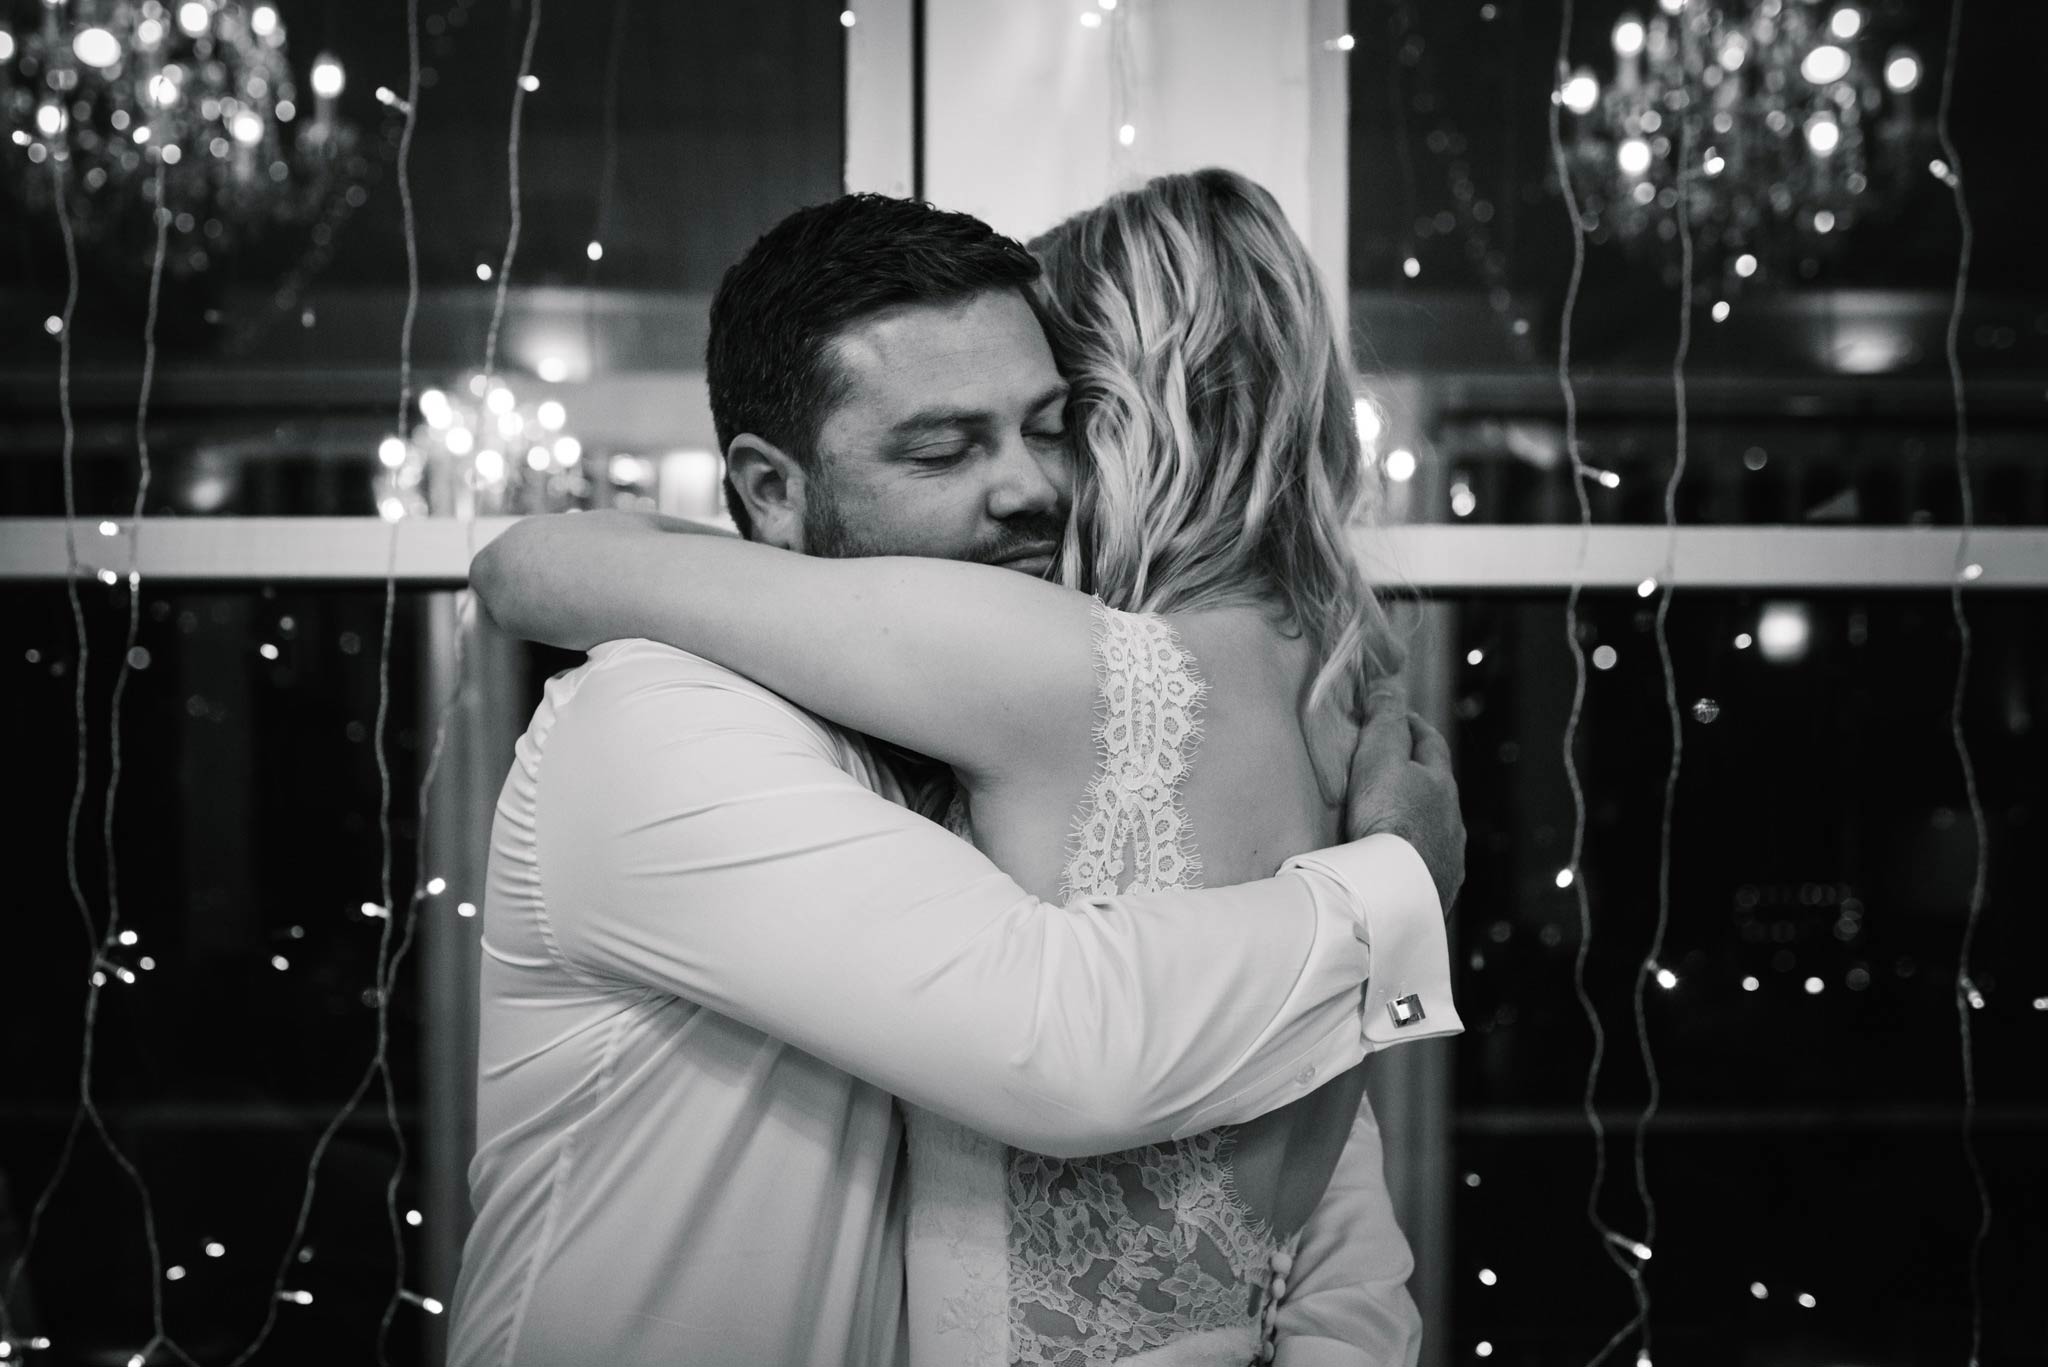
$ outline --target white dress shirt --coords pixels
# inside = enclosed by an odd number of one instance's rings
[[[1418,856],[1386,835],[1292,861],[1278,878],[1242,887],[1088,899],[1063,909],[1029,896],[970,846],[892,802],[896,788],[859,742],[732,672],[670,647],[629,640],[598,646],[585,665],[550,681],[498,801],[484,916],[477,1152],[469,1174],[476,1213],[455,1297],[451,1367],[895,1364],[903,1359],[901,1131],[891,1093],[1019,1147],[1062,1156],[1108,1152],[1254,1118],[1353,1066],[1371,1045],[1455,1030],[1440,907]]]

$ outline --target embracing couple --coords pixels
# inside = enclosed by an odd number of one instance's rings
[[[1304,246],[1261,186],[1219,170],[1161,178],[1065,222],[1026,248],[968,216],[867,194],[796,212],[727,272],[712,308],[707,374],[739,540],[623,513],[528,519],[478,557],[473,584],[496,623],[590,658],[549,682],[498,801],[484,912],[475,1212],[455,1300],[455,1367],[965,1367],[969,1364],[1412,1364],[1421,1335],[1362,1070],[1375,1049],[1456,1030],[1442,919],[1462,878],[1464,838],[1444,740],[1405,708],[1398,643],[1346,544],[1366,481],[1346,348]]]

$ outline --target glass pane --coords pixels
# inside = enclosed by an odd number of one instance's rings
[[[1412,521],[1555,522],[1577,519],[1556,370],[1573,241],[1547,131],[1554,89],[1572,185],[1592,224],[1570,342],[1593,515],[1599,521],[1661,521],[1662,487],[1675,451],[1671,370],[1679,339],[1678,157],[1689,147],[1693,300],[1688,375],[1692,463],[1679,514],[1687,522],[1907,524],[1958,519],[1946,337],[1962,237],[1952,194],[1930,168],[1943,158],[1933,123],[1949,16],[1945,6],[1663,6],[1610,3],[1576,7],[1567,90],[1556,79],[1559,9],[1501,4],[1398,3],[1351,5],[1350,127],[1351,323],[1368,390],[1386,409],[1380,450],[1412,453],[1414,480],[1394,501]],[[2048,45],[2048,20],[2037,10],[2000,10],[1963,24],[1952,125],[1975,226],[1968,305],[1956,342],[1970,392],[1976,516],[2006,526],[2048,521],[2040,376],[2048,355],[2048,271],[2027,227],[2045,210],[2041,182],[2000,170],[2039,140],[2031,80]],[[1806,69],[1808,55],[1848,61],[1845,75]],[[1827,29],[1841,11],[1851,37]]]
[[[1644,1008],[1663,1096],[1646,1152],[1659,1223],[1649,1273],[1658,1361],[1932,1362],[1967,1340],[1966,1266],[1977,1210],[1960,1143],[1961,1076],[1954,979],[1974,868],[1974,836],[1947,720],[1957,652],[1946,595],[1737,595],[1679,591],[1668,618],[1683,728],[1667,939]],[[1486,1340],[1510,1363],[1584,1363],[1631,1315],[1634,1301],[1583,1215],[1595,1149],[1581,1108],[1593,1038],[1573,987],[1582,888],[1594,923],[1585,981],[1607,1034],[1596,1104],[1611,1136],[1603,1218],[1631,1239],[1644,1234],[1629,1146],[1647,1088],[1631,994],[1656,921],[1659,826],[1670,735],[1649,601],[1601,592],[1581,602],[1581,638],[1591,657],[1576,752],[1589,818],[1579,886],[1558,886],[1568,864],[1574,812],[1560,748],[1574,681],[1560,596],[1471,599],[1440,610],[1469,843],[1469,877],[1455,913],[1457,995],[1469,1030],[1456,1045],[1454,1361]],[[1980,1147],[1998,1216],[1986,1252],[1987,1362],[2025,1360],[2045,1328],[2039,1305],[2019,1291],[2045,1276],[2037,1195],[2048,1181],[2048,1097],[2038,1059],[2048,1003],[2048,941],[2024,853],[2048,833],[2048,759],[2039,722],[2048,705],[2048,646],[2037,629],[2048,602],[2032,593],[1968,599],[1976,655],[1963,715],[1990,833],[1990,883],[1974,959]]]
[[[396,414],[408,262],[396,171],[403,118],[377,91],[405,82],[406,6],[397,0],[347,7],[277,0],[278,25],[266,37],[225,8],[206,35],[218,72],[173,22],[103,79],[86,70],[58,140],[69,149],[81,285],[73,336],[80,512],[99,517],[128,512],[151,242],[148,163],[129,145],[142,127],[183,140],[165,199],[179,212],[169,230],[150,441],[158,472],[151,513],[363,516],[394,493],[414,512],[455,510],[460,478],[434,498],[441,471],[480,476],[475,503],[492,512],[657,496],[664,455],[713,446],[699,379],[709,297],[725,267],[790,209],[838,194],[844,155],[844,35],[838,9],[790,0],[707,7],[624,3],[545,9],[521,125],[519,235],[495,370],[515,396],[516,433],[465,384],[483,363],[508,240],[508,129],[529,5],[422,4],[421,90],[410,160],[422,295],[413,337],[414,387],[444,390],[475,441],[451,451],[431,405]],[[62,512],[56,342],[41,322],[62,315],[66,273],[47,165],[17,158],[19,175],[0,178],[0,294],[23,325],[0,337],[1,516]],[[21,28],[14,63],[0,60],[10,124],[37,149],[52,141],[30,126],[44,78],[41,30]],[[418,428],[421,448],[380,493],[379,443]],[[184,72],[169,114],[150,119],[153,82],[174,65]],[[707,482],[701,459],[668,472],[693,511]],[[332,62],[343,88],[331,101],[314,94],[315,67]],[[242,149],[232,124],[246,114],[258,140]],[[220,182],[177,179],[203,162]],[[141,21],[122,9],[117,42]]]
[[[381,590],[147,591],[122,707],[122,765],[114,840],[122,926],[135,938],[112,946],[103,965],[91,1085],[110,1132],[148,1182],[168,1280],[161,1287],[169,1332],[199,1361],[227,1361],[256,1335],[290,1239],[316,1138],[362,1079],[377,1041],[376,964],[387,919],[364,914],[381,902],[375,724]],[[5,591],[11,651],[0,677],[15,729],[16,787],[32,797],[16,809],[7,1028],[0,1032],[0,1061],[9,1079],[0,1127],[0,1266],[13,1267],[34,1204],[52,1175],[77,1103],[83,1015],[96,942],[107,926],[108,871],[100,835],[109,767],[107,708],[125,643],[125,605],[96,583],[85,586],[91,754],[77,844],[81,891],[97,929],[88,935],[67,885],[66,824],[78,773],[73,694],[80,664],[64,589],[51,585]],[[151,1269],[136,1195],[88,1126],[41,1223],[33,1256],[11,1305],[16,1339],[48,1335],[61,1362],[124,1362],[150,1338]],[[375,1085],[330,1145],[286,1287],[311,1293],[311,1305],[282,1304],[267,1361],[348,1364],[368,1362],[395,1271],[383,1193],[399,1156]],[[415,790],[423,749],[417,645],[428,599],[409,592],[398,599],[388,734],[393,870],[400,907],[414,876]],[[408,1154],[396,1196],[400,1212],[422,1206],[421,956],[417,941],[397,974],[387,1052]],[[395,1360],[419,1361],[422,1311],[405,1305],[392,1330]],[[406,1228],[412,1287],[421,1291],[419,1231]],[[421,912],[451,916],[459,889]]]

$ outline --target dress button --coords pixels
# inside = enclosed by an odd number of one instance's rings
[[[1271,1257],[1270,1264],[1276,1276],[1283,1278],[1291,1272],[1293,1261],[1292,1255],[1283,1249],[1275,1252]]]
[[[1276,1304],[1284,1297],[1287,1289],[1287,1284],[1284,1277],[1275,1277],[1269,1286],[1269,1295]]]
[[[1316,1067],[1312,1064],[1303,1067],[1295,1076],[1295,1083],[1305,1086],[1312,1082],[1316,1074]]]

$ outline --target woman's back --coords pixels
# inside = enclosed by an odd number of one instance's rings
[[[1198,877],[1175,878],[1177,885],[1225,886],[1269,877],[1285,858],[1341,839],[1341,783],[1359,730],[1337,699],[1324,702],[1305,720],[1300,711],[1318,664],[1306,639],[1284,632],[1265,608],[1238,606],[1156,616],[1117,613],[1114,619],[1159,623],[1176,639],[1203,694],[1185,717],[1195,730],[1184,750],[1188,771],[1176,794],[1198,856]],[[969,795],[979,846],[1033,894],[1058,901],[1069,889],[1069,859],[1095,784],[1106,765],[1130,757],[1105,752],[1101,731],[1112,703],[1103,697],[1093,725],[1079,718],[1069,733],[1014,768],[975,779]],[[1112,683],[1098,655],[1098,678]]]
[[[1006,1339],[1007,1352],[974,1359],[1035,1364],[1109,1360],[1157,1350],[1171,1363],[1232,1359],[1255,1347],[1266,1293],[1336,1163],[1359,1098],[1350,1079],[1252,1123],[1112,1155],[1070,1161],[997,1150],[932,1116],[912,1114],[912,1321],[969,1332],[988,1350]],[[1317,769],[1343,774],[1357,729],[1335,708],[1322,709],[1304,727],[1299,710],[1316,665],[1309,647],[1256,607],[1236,607],[1160,617],[1098,610],[1094,647],[1099,705],[1094,724],[998,773],[979,777],[969,797],[976,843],[1035,892],[1059,899],[1116,891],[1243,882],[1269,876],[1284,858],[1336,839],[1341,792],[1327,797]],[[935,1265],[972,1269],[977,1244],[990,1265],[945,1296],[924,1298]],[[1002,1164],[1000,1178],[967,1176]]]

